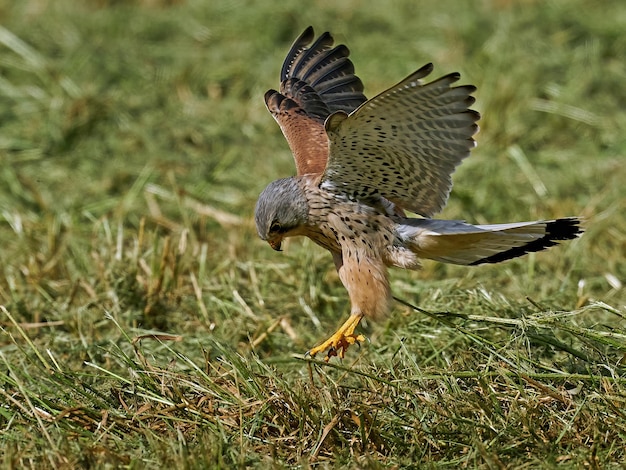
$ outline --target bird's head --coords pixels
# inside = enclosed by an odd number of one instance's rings
[[[282,241],[285,237],[297,235],[307,222],[309,209],[307,200],[302,189],[295,178],[285,178],[270,183],[259,196],[255,210],[255,220],[258,234],[261,239],[267,241],[274,250],[280,251]]]

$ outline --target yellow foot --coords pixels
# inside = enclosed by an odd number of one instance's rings
[[[337,355],[341,358],[344,358],[346,349],[347,350],[350,345],[365,341],[365,336],[354,334],[354,331],[359,324],[363,317],[363,315],[358,315],[352,314],[346,322],[328,339],[321,344],[308,351],[306,354],[312,357],[321,352],[328,350],[325,361],[329,361],[330,358]]]

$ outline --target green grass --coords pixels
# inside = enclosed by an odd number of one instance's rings
[[[233,468],[402,468],[406,467],[491,468],[620,468],[626,457],[626,152],[626,34],[626,10],[621,1],[521,2],[394,1],[298,2],[204,1],[0,1],[0,448],[3,468]],[[483,114],[478,148],[455,174],[455,188],[442,217],[487,223],[578,215],[585,217],[586,235],[555,249],[499,265],[465,268],[425,262],[422,272],[392,271],[392,287],[399,301],[388,320],[362,326],[370,342],[349,350],[345,361],[306,361],[301,354],[328,334],[347,316],[349,305],[329,255],[309,241],[290,241],[279,255],[257,239],[251,215],[257,195],[269,181],[295,172],[288,148],[261,99],[266,89],[277,86],[278,70],[292,40],[310,23],[347,44],[370,97],[430,60],[439,74],[460,70],[463,82],[477,85],[477,109]]]

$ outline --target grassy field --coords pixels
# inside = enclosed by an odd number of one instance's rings
[[[442,468],[621,468],[626,457],[626,167],[626,9],[621,0],[434,2],[392,1],[299,2],[121,0],[0,0],[0,443],[2,468]],[[328,254],[307,240],[291,240],[280,255],[256,238],[252,215],[257,195],[269,181],[295,173],[288,147],[261,99],[266,89],[277,86],[278,72],[291,41],[309,24],[347,44],[370,97],[427,62],[435,62],[435,75],[456,71],[478,88],[476,108],[483,114],[477,149],[455,174],[453,194],[441,217],[493,223],[577,215],[585,218],[586,235],[552,250],[502,264],[467,269],[425,261],[422,272],[392,271],[392,288],[399,301],[388,320],[362,326],[370,341],[329,363],[305,360],[302,353],[326,336],[348,315],[349,302]]]

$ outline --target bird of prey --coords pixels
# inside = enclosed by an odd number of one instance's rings
[[[461,77],[456,72],[432,81],[423,81],[433,70],[433,64],[425,65],[395,85],[368,101],[363,92],[363,84],[356,75],[346,45],[335,46],[332,36],[327,32],[316,38],[312,27],[308,27],[294,42],[282,66],[279,91],[269,90],[265,95],[266,105],[283,132],[295,159],[297,176],[272,181],[260,194],[255,210],[255,221],[259,237],[279,252],[284,237],[306,236],[331,253],[338,273],[351,301],[351,315],[330,338],[308,351],[311,356],[327,351],[326,359],[339,355],[342,359],[348,346],[366,339],[354,331],[363,318],[379,319],[389,311],[392,301],[387,269],[392,266],[418,270],[420,257],[463,266],[500,262],[555,245],[558,241],[576,238],[581,234],[580,220],[574,217],[539,221],[486,225],[472,225],[463,221],[432,219],[446,204],[452,185],[451,175],[476,144],[472,137],[478,130],[479,113],[472,110],[474,85],[453,86]]]

